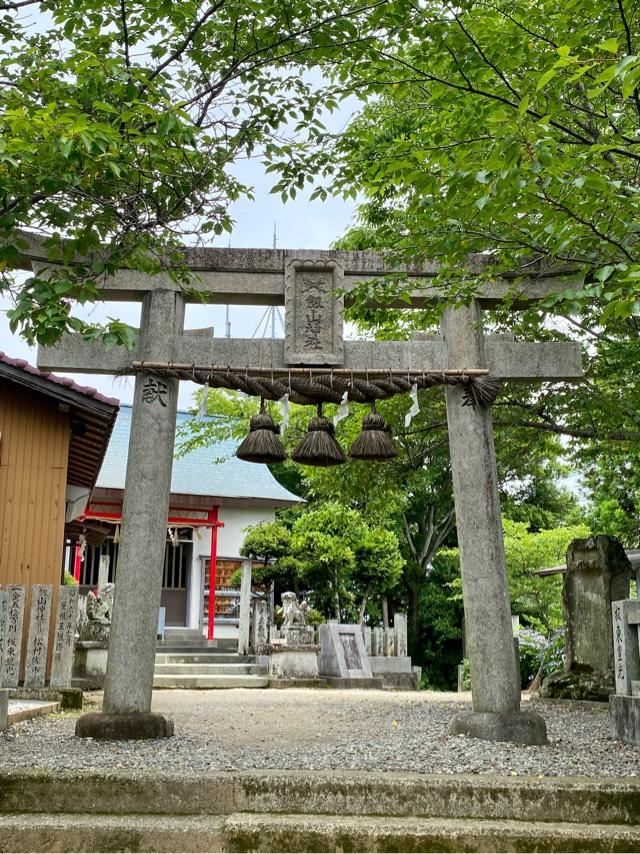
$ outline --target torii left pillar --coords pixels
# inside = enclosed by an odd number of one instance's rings
[[[156,639],[169,505],[179,381],[143,372],[136,376],[122,519],[113,615],[102,713],[93,713],[82,716],[76,724],[76,735],[101,739],[154,738],[173,735],[173,722],[168,716],[151,713],[151,707]],[[142,308],[140,342],[145,361],[166,360],[168,340],[182,332],[184,320],[184,299],[174,290],[153,290],[145,296]]]

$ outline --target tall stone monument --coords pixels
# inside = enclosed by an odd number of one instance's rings
[[[25,667],[24,689],[44,687],[46,674],[51,608],[53,591],[50,585],[34,585],[31,589],[31,601],[30,618]]]
[[[10,584],[7,588],[7,606],[6,629],[4,644],[4,674],[3,683],[5,688],[17,688],[20,677],[20,671],[25,598],[25,592],[24,587]]]
[[[612,536],[599,535],[585,539],[576,539],[569,546],[567,552],[567,568],[563,584],[563,606],[565,629],[565,657],[563,671],[550,675],[542,685],[542,696],[579,699],[606,700],[615,689],[614,672],[614,649],[612,623],[612,602],[629,597],[630,581],[633,571],[622,544]]]
[[[78,586],[64,586],[59,589],[58,597],[50,682],[50,688],[71,688],[71,683],[74,653],[74,644],[78,607]]]
[[[612,614],[612,636],[615,658],[615,692],[609,695],[610,732],[613,739],[640,746],[640,600],[627,600],[613,601],[611,608]]]
[[[105,373],[136,373],[136,384],[123,515],[117,589],[103,715],[80,718],[77,734],[115,738],[166,735],[173,731],[170,723],[150,714],[156,630],[169,493],[178,380],[193,378],[199,365],[204,378],[216,371],[219,384],[242,389],[242,376],[266,377],[315,370],[340,371],[354,379],[369,381],[371,374],[401,377],[459,377],[457,384],[446,384],[446,400],[474,704],[473,712],[454,719],[451,730],[488,739],[538,743],[546,739],[543,719],[529,712],[520,712],[505,566],[490,405],[470,405],[461,381],[475,370],[497,381],[532,382],[579,379],[582,375],[580,347],[565,342],[527,343],[483,335],[481,309],[507,299],[515,309],[567,286],[567,275],[559,286],[553,274],[529,268],[522,278],[481,283],[468,306],[444,312],[441,336],[411,341],[346,341],[342,334],[343,293],[387,274],[399,274],[412,281],[411,307],[423,308],[443,297],[430,279],[440,271],[436,263],[417,268],[391,268],[383,257],[367,252],[183,249],[185,264],[194,270],[191,292],[165,275],[151,276],[124,269],[103,283],[103,299],[135,299],[143,301],[142,324],[132,353],[118,347],[108,350],[70,335],[54,348],[41,350],[38,361],[42,368]],[[184,301],[200,299],[222,304],[285,305],[285,341],[213,339],[210,331],[182,331]],[[46,254],[34,241],[23,254],[25,267],[40,263]],[[482,273],[484,258],[472,257],[467,271]]]

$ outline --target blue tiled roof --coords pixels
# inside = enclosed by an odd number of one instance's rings
[[[238,443],[228,439],[205,448],[199,448],[178,459],[174,459],[171,486],[172,493],[214,496],[224,498],[255,498],[298,503],[301,499],[287,490],[277,482],[266,465],[249,463],[237,459],[234,454]],[[131,406],[122,405],[118,416],[96,485],[101,488],[124,489],[132,410]],[[178,412],[177,427],[192,417],[186,413]]]

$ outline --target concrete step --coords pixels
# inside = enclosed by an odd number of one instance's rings
[[[76,812],[85,815],[228,815],[242,813],[281,815],[386,816],[391,819],[438,818],[455,820],[516,821],[535,823],[617,825],[640,829],[640,778],[515,777],[486,774],[447,774],[371,773],[340,770],[324,771],[222,771],[190,776],[171,775],[169,765],[164,772],[143,775],[120,768],[117,774],[103,771],[51,771],[17,768],[0,772],[0,814],[39,813],[61,814]]]
[[[155,676],[164,675],[186,676],[193,675],[207,675],[211,676],[222,675],[238,675],[247,674],[265,676],[268,672],[266,667],[252,663],[231,663],[227,664],[215,663],[156,663],[154,672]]]
[[[236,675],[210,675],[206,673],[194,673],[190,675],[180,675],[166,674],[154,675],[153,685],[154,689],[220,689],[243,688],[268,688],[268,675],[263,675],[240,674]]]
[[[155,664],[188,664],[192,663],[213,664],[248,664],[255,663],[256,660],[255,656],[239,656],[236,654],[219,653],[214,651],[209,652],[203,651],[204,652],[156,653]]]
[[[640,844],[640,828],[620,825],[427,818],[406,817],[305,815],[233,813],[227,816],[157,816],[134,814],[117,815],[49,814],[0,815],[0,850],[20,852],[140,851],[159,852],[247,851],[268,852],[339,851],[368,852],[478,852],[485,851],[506,852],[547,852],[638,851]]]
[[[134,814],[128,815],[46,814],[17,814],[10,816],[0,816],[0,851],[27,852],[100,852],[111,851],[186,852],[225,851],[223,831],[224,819],[210,816],[153,816]]]
[[[205,639],[202,633],[199,629],[194,629],[185,627],[173,626],[165,626],[165,640],[192,641],[201,641]]]
[[[640,844],[640,827],[583,824],[429,818],[392,818],[376,816],[278,815],[245,813],[232,815],[224,822],[223,835],[226,851],[291,852],[317,851],[332,852],[563,852],[637,851]]]
[[[234,647],[222,647],[215,641],[210,641],[202,638],[198,641],[189,642],[163,641],[157,640],[156,647],[157,652],[166,652],[170,653],[179,652],[202,652],[210,650],[215,652],[230,653],[237,651],[237,641]]]

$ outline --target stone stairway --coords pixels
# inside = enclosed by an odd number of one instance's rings
[[[240,656],[229,651],[222,651],[217,647],[184,645],[168,647],[159,645],[157,650],[154,677],[154,689],[166,688],[177,689],[265,688],[268,684],[268,671],[266,666],[257,663],[255,656]]]
[[[17,768],[0,774],[0,851],[114,851],[327,852],[510,851],[515,852],[640,851],[640,782],[635,778],[626,780],[574,778],[514,778],[489,775],[428,775],[334,772],[221,772],[188,777],[166,774],[141,776],[130,769],[118,773],[29,771]]]

